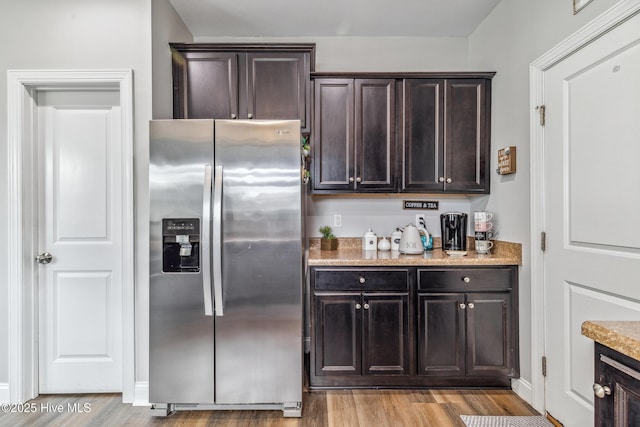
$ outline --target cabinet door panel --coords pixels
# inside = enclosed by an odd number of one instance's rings
[[[446,80],[446,97],[445,130],[446,134],[445,171],[445,190],[451,191],[480,192],[484,191],[489,174],[488,167],[489,156],[488,152],[486,115],[490,114],[490,106],[486,105],[486,81],[481,79]]]
[[[444,139],[443,138],[443,129],[444,120],[442,112],[444,101],[443,80],[433,79],[405,79],[403,83],[404,95],[404,124],[402,160],[403,176],[401,190],[406,191],[414,191],[443,190],[443,183],[438,179],[444,176],[444,169],[442,160]]]
[[[238,114],[238,59],[236,53],[212,52],[189,52],[184,54],[182,61],[174,60],[174,118],[203,119],[229,119]]]
[[[344,294],[340,295],[315,295],[315,375],[361,375],[361,315],[362,309],[357,309],[355,305],[361,303],[360,294]]]
[[[408,294],[363,294],[363,374],[376,375],[407,375],[409,371],[409,333],[408,326],[409,313]]]
[[[309,55],[302,53],[247,53],[247,62],[248,112],[254,119],[301,119],[301,127],[306,128],[307,105],[305,101],[307,84],[305,76],[309,76]]]
[[[464,293],[445,293],[439,294],[418,294],[418,347],[418,374],[430,376],[463,376],[465,372],[465,342],[464,311],[460,306],[464,301]]]
[[[467,375],[471,376],[478,375],[514,375],[512,362],[514,351],[511,335],[512,322],[511,317],[511,294],[507,292],[493,292],[489,293],[467,293]]]
[[[594,397],[594,427],[640,426],[640,362],[603,345],[595,341],[594,347],[595,351],[595,383],[609,387],[612,393],[601,398]]]
[[[313,181],[314,189],[325,190],[350,190],[355,189],[353,151],[353,99],[354,87],[352,79],[316,79],[315,84],[315,113],[314,130],[312,134],[314,155],[312,160],[314,164],[314,174]]]
[[[356,79],[355,84],[355,135],[356,167],[355,171],[358,190],[369,191],[373,189],[381,191],[389,191],[395,189],[395,172],[394,168],[395,150],[395,79]]]

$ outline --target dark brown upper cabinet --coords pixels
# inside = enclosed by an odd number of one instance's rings
[[[302,132],[308,132],[310,125],[310,72],[314,67],[315,46],[311,44],[265,45],[192,43],[171,43],[173,62],[174,118],[253,119],[300,119]]]
[[[487,194],[490,189],[490,150],[491,82],[490,78],[445,78],[441,79],[403,79],[403,136],[401,166],[403,172],[400,192],[438,192],[472,194]]]
[[[395,79],[317,78],[315,82],[315,117],[312,137],[314,174],[312,179],[314,193],[355,192],[394,192],[396,188],[395,167],[396,99]]]

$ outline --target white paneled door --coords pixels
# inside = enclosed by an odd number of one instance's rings
[[[553,66],[545,73],[544,96],[547,116],[544,131],[544,226],[548,240],[544,257],[545,349],[547,360],[546,392],[545,405],[548,412],[568,427],[593,426],[593,402],[596,398],[592,392],[594,364],[593,342],[581,335],[581,324],[586,320],[640,320],[640,224],[638,220],[640,211],[640,100],[640,16],[636,16]]]
[[[40,252],[51,254],[50,264],[44,258],[39,268],[39,393],[122,392],[122,260],[122,166],[119,91],[40,91],[38,95],[38,124],[39,238]]]

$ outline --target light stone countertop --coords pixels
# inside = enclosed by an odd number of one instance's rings
[[[451,257],[439,248],[440,242],[438,237],[434,242],[436,249],[417,255],[407,255],[394,251],[362,251],[361,238],[339,238],[338,249],[334,251],[320,251],[320,238],[309,238],[310,245],[308,260],[308,266],[428,266],[432,265],[447,266],[522,265],[521,244],[499,241],[494,241],[494,247],[489,255],[477,254],[473,249],[473,243],[466,245],[471,249],[466,256],[458,257]]]
[[[640,361],[640,321],[586,321],[581,325],[581,334],[603,345],[621,353],[627,356]]]

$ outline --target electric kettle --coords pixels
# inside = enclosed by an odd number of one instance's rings
[[[422,229],[419,229],[412,224],[409,224],[402,229],[402,236],[400,237],[399,248],[399,253],[410,254],[419,254],[423,253],[424,249],[421,237],[421,232],[426,234],[426,230]],[[427,235],[427,241],[428,239],[428,233]]]

